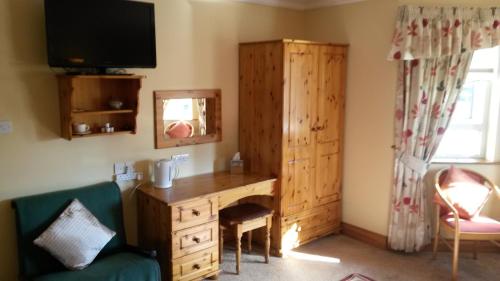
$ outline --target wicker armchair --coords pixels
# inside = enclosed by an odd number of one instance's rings
[[[435,177],[435,187],[436,193],[439,197],[446,205],[450,212],[443,215],[443,207],[437,203],[435,213],[436,219],[433,252],[433,257],[436,258],[438,245],[440,239],[453,252],[452,259],[452,280],[457,280],[459,249],[459,244],[461,240],[477,241],[489,241],[500,247],[500,222],[490,218],[478,215],[468,219],[460,218],[456,206],[456,202],[451,202],[442,187],[442,184],[449,170],[448,168],[438,172]],[[496,185],[490,180],[483,176],[471,170],[460,169],[473,178],[478,179],[480,183],[489,189],[488,198],[495,193],[500,199],[500,191]],[[440,235],[444,234],[448,237],[453,237],[453,246]],[[474,258],[477,259],[477,252],[474,248]]]

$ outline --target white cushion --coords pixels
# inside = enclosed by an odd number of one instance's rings
[[[113,237],[116,233],[100,223],[96,217],[87,209],[81,203],[78,199],[74,199],[72,202],[60,215],[39,237],[34,240],[34,244],[46,250],[50,253],[69,269],[76,270],[82,269],[88,266],[95,258],[104,247]]]

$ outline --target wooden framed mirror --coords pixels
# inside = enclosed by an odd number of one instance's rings
[[[154,98],[155,124],[155,149],[222,141],[221,116],[221,93],[220,89],[211,89],[209,90],[176,90],[154,91]]]

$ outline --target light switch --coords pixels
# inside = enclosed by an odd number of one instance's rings
[[[0,134],[9,134],[11,133],[13,129],[12,126],[12,122],[8,120],[0,120]]]

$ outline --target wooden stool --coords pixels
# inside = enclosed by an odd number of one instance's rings
[[[240,272],[241,246],[241,239],[244,232],[248,232],[248,251],[251,251],[252,230],[266,226],[265,255],[265,262],[269,264],[270,238],[270,232],[272,224],[272,217],[274,211],[256,204],[246,203],[226,208],[220,211],[220,221],[221,225],[220,230],[220,241],[219,243],[220,247],[219,254],[221,263],[222,263],[223,239],[223,229],[234,229],[236,236],[236,270],[238,275]]]

